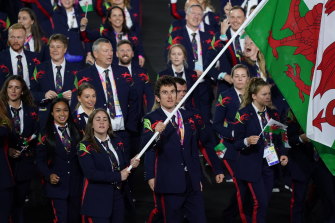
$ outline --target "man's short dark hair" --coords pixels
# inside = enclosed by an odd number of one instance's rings
[[[175,90],[177,90],[176,81],[175,83],[174,77],[165,75],[161,77],[156,81],[154,92],[156,96],[160,98],[160,91],[162,86],[174,86],[175,88]]]
[[[185,80],[183,78],[179,77],[174,77],[174,80],[176,84],[182,85],[186,85],[187,84]]]
[[[246,10],[245,12],[244,8],[240,7],[242,6],[236,5],[232,7],[229,12],[230,13],[234,10],[241,10],[243,13],[245,17],[246,15]]]
[[[68,46],[68,40],[66,36],[62,34],[58,34],[60,33],[56,34],[52,34],[54,35],[50,36],[48,43],[49,46],[52,40],[53,41],[59,41],[63,43],[66,49]]]

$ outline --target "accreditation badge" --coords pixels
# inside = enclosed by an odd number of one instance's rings
[[[279,163],[279,160],[275,149],[273,145],[272,146],[266,147],[264,151],[263,158],[265,158],[269,166],[271,166],[275,165]]]

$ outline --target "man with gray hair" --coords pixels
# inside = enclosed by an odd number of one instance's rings
[[[139,111],[137,99],[137,96],[132,77],[126,68],[112,64],[113,58],[113,51],[111,43],[106,38],[99,38],[93,43],[92,52],[96,63],[77,73],[79,86],[83,82],[88,82],[94,86],[96,91],[96,108],[105,108],[110,116],[113,130],[115,134],[122,138],[124,145],[126,155],[130,155],[128,149],[129,142],[128,138],[129,132],[136,132],[137,130],[138,115]]]
[[[177,43],[181,44],[185,47],[187,54],[187,60],[188,68],[196,71],[198,78],[214,58],[215,53],[214,52],[211,45],[212,37],[209,33],[200,31],[199,26],[202,20],[203,16],[203,8],[199,5],[191,5],[186,12],[186,25],[180,29],[175,31],[171,33],[171,37],[172,41],[167,41],[167,45],[165,50],[169,50],[172,44],[176,44]],[[195,106],[201,113],[204,118],[207,124],[211,118],[211,106],[213,97],[210,80],[210,75],[207,75],[202,83],[199,84],[199,92],[200,100],[195,101]]]

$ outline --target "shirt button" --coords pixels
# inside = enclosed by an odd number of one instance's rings
[[[70,172],[66,172],[69,174],[70,174]]]
[[[67,161],[67,163],[70,163],[70,161]]]

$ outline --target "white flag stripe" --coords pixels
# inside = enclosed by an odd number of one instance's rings
[[[335,42],[335,34],[334,30],[335,24],[335,11],[330,13],[329,15],[325,13],[325,4],[330,0],[324,0],[323,2],[324,6],[323,11],[321,22],[319,39],[318,44],[318,48],[316,61],[312,84],[310,96],[308,113],[307,120],[307,134],[308,138],[330,147],[334,145],[335,137],[335,128],[334,123],[331,123],[330,119],[334,119],[334,110],[331,103],[335,98],[335,89],[324,88],[324,92],[320,93],[315,91],[318,89],[323,77],[328,77],[326,83],[335,83],[335,72],[331,73],[327,71],[323,70],[318,70],[318,67],[323,60],[329,59],[324,56],[324,52]],[[333,57],[328,65],[334,66],[335,61]]]

